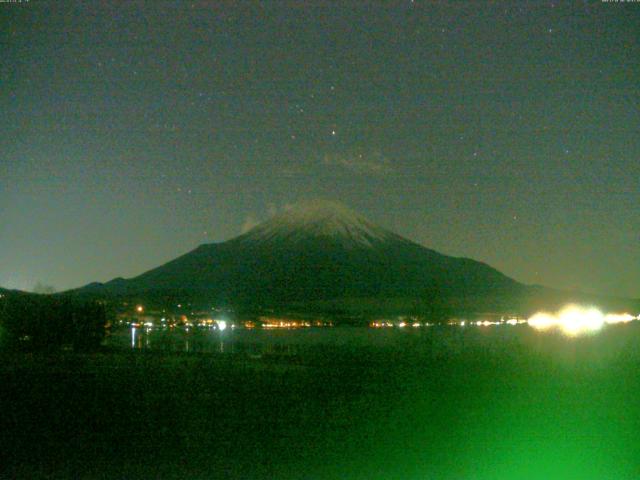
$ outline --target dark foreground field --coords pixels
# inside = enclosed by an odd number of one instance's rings
[[[620,326],[590,338],[566,340],[557,336],[526,333],[520,337],[491,339],[474,332],[416,336],[400,347],[319,347],[301,356],[250,358],[246,356],[107,351],[94,355],[5,353],[0,357],[0,474],[1,478],[190,479],[627,479],[640,478],[640,330],[634,326]]]

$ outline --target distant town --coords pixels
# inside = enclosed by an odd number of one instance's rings
[[[229,308],[213,307],[209,310],[190,310],[190,304],[175,304],[175,309],[147,309],[141,304],[133,305],[123,304],[124,310],[115,315],[115,327],[138,328],[148,330],[183,330],[188,332],[192,329],[224,331],[228,329],[289,329],[312,328],[330,328],[338,325],[332,319],[304,318],[281,316],[258,315],[250,320],[238,319],[235,311]],[[422,328],[440,325],[463,327],[515,326],[525,324],[539,330],[544,330],[558,326],[566,333],[574,334],[597,330],[606,324],[625,323],[640,319],[640,315],[622,314],[603,314],[596,309],[587,309],[576,306],[569,306],[556,314],[538,313],[529,318],[513,315],[505,315],[494,313],[479,314],[471,318],[453,318],[443,322],[434,322],[419,316],[405,315],[392,316],[370,320],[365,324],[369,327],[377,329],[390,328]]]

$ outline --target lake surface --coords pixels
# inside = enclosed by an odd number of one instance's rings
[[[540,354],[550,359],[573,361],[579,357],[586,362],[597,361],[631,350],[640,349],[640,321],[622,325],[606,326],[600,331],[570,338],[557,330],[539,332],[526,325],[458,326],[435,326],[415,328],[381,328],[349,327],[281,329],[227,329],[223,331],[202,329],[187,330],[131,328],[117,330],[108,338],[106,344],[117,349],[134,351],[212,354],[245,354],[251,357],[268,356],[304,356],[325,350],[360,353],[400,352],[404,357],[419,356],[437,356],[463,353],[476,350],[515,353],[519,351]]]
[[[451,327],[424,329],[385,329],[349,328],[282,330],[240,330],[220,332],[136,333],[132,347],[130,331],[120,332],[109,339],[110,351],[92,355],[5,355],[1,362],[0,437],[4,461],[0,467],[0,478],[255,479],[492,479],[638,479],[640,475],[640,329],[636,323],[606,327],[597,334],[572,339],[553,332],[539,333],[525,326]]]

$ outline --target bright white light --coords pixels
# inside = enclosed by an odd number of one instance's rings
[[[604,315],[598,310],[594,308],[585,309],[575,306],[569,306],[561,311],[559,315],[560,322],[560,326],[563,332],[568,335],[573,336],[583,333],[594,332],[600,330],[604,324]]]
[[[460,326],[463,326],[464,328],[465,324],[465,321],[464,320],[460,322]]]
[[[634,320],[637,318],[627,313],[622,314],[607,314],[605,317],[605,322],[608,324],[626,323]]]
[[[223,320],[217,320],[216,322],[218,327],[220,331],[224,331],[227,327],[227,322]]]
[[[542,312],[540,312],[531,317],[528,321],[529,325],[537,330],[546,330],[556,325],[557,323],[557,318],[549,314]]]
[[[510,319],[506,321],[507,324],[512,325],[516,325],[518,324],[518,320],[516,319]]]
[[[601,329],[605,323],[605,317],[602,312],[595,308],[586,308],[574,305],[569,305],[559,312],[552,314],[541,312],[534,315],[528,320],[528,324],[535,329],[543,331],[552,328],[558,328],[565,334],[569,336],[575,336],[581,334],[595,332]]]
[[[400,322],[398,325],[398,327],[403,328],[407,325],[406,324],[405,322]]]

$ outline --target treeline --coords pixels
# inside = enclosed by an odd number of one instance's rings
[[[64,296],[22,294],[5,296],[0,302],[0,346],[7,348],[22,348],[38,350],[45,349],[58,349],[64,345],[72,346],[75,351],[89,351],[97,349],[105,336],[107,321],[105,309],[101,303]]]

